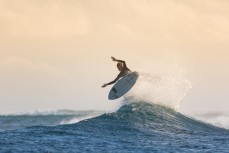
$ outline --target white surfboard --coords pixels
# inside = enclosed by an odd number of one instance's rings
[[[133,87],[137,80],[139,75],[137,72],[132,72],[128,74],[119,80],[111,89],[109,93],[108,99],[110,100],[114,100],[119,98],[125,94]]]

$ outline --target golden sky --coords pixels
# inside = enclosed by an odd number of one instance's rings
[[[2,106],[0,112],[21,111],[33,109],[58,109],[62,108],[71,109],[105,109],[112,106],[106,99],[109,89],[101,89],[100,85],[115,78],[118,72],[109,57],[113,56],[126,60],[131,69],[143,70],[152,73],[159,69],[163,70],[171,64],[177,65],[187,72],[187,78],[192,82],[193,88],[189,95],[182,104],[181,110],[185,112],[208,110],[219,110],[228,111],[228,98],[227,93],[229,85],[228,81],[229,73],[229,27],[229,0],[191,0],[187,1],[181,0],[114,0],[40,0],[0,0],[0,84],[0,99]]]

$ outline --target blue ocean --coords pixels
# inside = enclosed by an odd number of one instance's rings
[[[170,108],[155,104],[140,101],[136,102],[135,101],[123,105],[116,111],[110,113],[106,113],[97,111],[75,111],[63,110],[45,113],[5,115],[0,116],[0,153],[19,152],[92,152],[156,152],[160,153],[167,152],[220,152],[229,152],[229,130],[214,126],[210,124],[182,114]]]

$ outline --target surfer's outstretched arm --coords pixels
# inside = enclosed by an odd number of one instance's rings
[[[126,66],[126,62],[122,60],[119,60],[115,58],[112,56],[111,57],[113,61],[116,61],[122,63],[125,68]]]
[[[103,85],[102,87],[107,87],[105,86],[113,84],[120,79],[118,78],[121,78],[121,72],[114,80],[110,82]]]

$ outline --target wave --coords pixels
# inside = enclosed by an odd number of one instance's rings
[[[168,107],[163,106],[156,104],[152,104],[144,102],[134,102],[122,106],[117,112],[109,113],[99,116],[89,120],[79,122],[82,124],[86,122],[88,123],[95,124],[101,123],[102,125],[106,124],[114,126],[121,126],[117,129],[122,129],[123,126],[130,126],[128,127],[144,131],[147,130],[158,132],[172,133],[181,134],[189,134],[199,132],[205,133],[207,132],[226,131],[226,130],[201,121],[184,115]]]
[[[40,116],[30,116],[26,119],[24,115],[22,125],[29,121],[34,122],[27,125],[26,128],[21,128],[14,130],[8,130],[0,132],[1,148],[2,152],[24,152],[29,151],[34,152],[44,152],[53,151],[58,152],[60,148],[69,152],[73,150],[76,152],[106,152],[110,150],[117,152],[168,152],[168,150],[172,152],[225,152],[228,147],[229,131],[225,129],[219,128],[207,123],[205,123],[181,114],[173,109],[156,104],[152,104],[144,102],[134,102],[122,106],[118,111],[111,113],[107,113],[72,124],[64,124],[60,125],[61,121],[66,120],[65,115],[54,115],[50,117],[46,115]],[[54,126],[50,126],[48,125],[57,120],[58,125]],[[70,121],[75,117],[71,115],[66,115]],[[17,127],[20,122],[16,122],[17,116],[13,118]],[[41,125],[33,124],[36,122],[40,122]],[[34,120],[34,117],[39,118],[38,120]],[[0,122],[0,128],[2,125]]]
[[[76,111],[62,110],[51,112],[41,112],[32,114],[10,115],[0,115],[0,131],[19,129],[28,127],[41,126],[57,126],[69,126],[67,124],[72,124],[70,126],[78,127],[82,127],[81,130],[89,128],[89,126],[94,128],[98,127],[98,130],[104,126],[108,126],[110,128],[114,129],[122,130],[126,128],[134,130],[159,132],[166,133],[186,134],[199,133],[213,132],[220,131],[226,131],[223,129],[212,125],[182,114],[176,111],[175,109],[164,106],[161,105],[143,102],[130,102],[132,103],[127,103],[122,106],[115,112],[110,113],[106,113],[99,111]]]
[[[58,110],[56,111],[42,111],[28,112],[20,113],[8,114],[4,114],[0,115],[0,131],[11,130],[35,126],[54,126],[62,124],[71,124],[79,122],[79,121],[94,117],[102,114],[105,112],[97,111],[83,111],[63,110]]]

